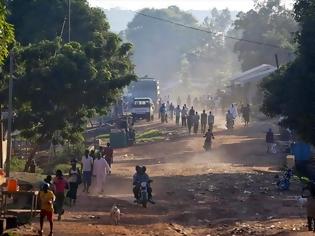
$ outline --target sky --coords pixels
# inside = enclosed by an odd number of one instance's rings
[[[252,9],[253,5],[253,0],[88,0],[91,6],[96,7],[101,7],[107,9],[114,8],[119,7],[117,8],[132,10],[136,10],[149,7],[150,8],[163,8],[167,7],[171,5],[175,5],[184,10],[206,10],[211,9],[215,7],[219,9],[229,8],[231,10],[242,11],[246,11]],[[291,8],[294,0],[281,0],[286,6]]]

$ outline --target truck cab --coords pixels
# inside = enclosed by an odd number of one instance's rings
[[[137,98],[134,98],[133,101],[131,111],[132,115],[134,120],[141,119],[145,119],[148,121],[150,121],[154,119],[154,105],[152,99],[148,97],[141,97]]]

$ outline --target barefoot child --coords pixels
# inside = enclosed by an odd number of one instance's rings
[[[55,196],[52,191],[49,190],[49,183],[48,185],[47,183],[43,185],[42,191],[40,191],[39,196],[41,212],[40,215],[40,233],[43,233],[43,228],[44,218],[46,217],[50,224],[50,236],[53,234],[53,211],[54,211],[53,207],[53,203],[55,200]]]

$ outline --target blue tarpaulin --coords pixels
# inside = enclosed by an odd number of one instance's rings
[[[295,157],[295,160],[298,161],[307,161],[311,159],[311,149],[310,145],[302,142],[297,142],[299,143],[294,143],[291,148],[292,153]]]

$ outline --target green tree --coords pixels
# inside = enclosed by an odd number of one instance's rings
[[[8,23],[6,19],[7,17],[7,10],[5,5],[4,0],[1,0],[0,3],[0,43],[1,41],[0,48],[0,64],[1,66],[8,55],[9,51],[8,50],[9,45],[13,43],[14,41],[14,30],[12,25]]]
[[[183,54],[195,47],[199,44],[200,36],[203,33],[193,32],[190,30],[167,22],[163,22],[155,19],[151,19],[142,15],[137,14],[132,21],[128,24],[128,28],[126,31],[126,39],[133,43],[135,48],[134,57],[137,72],[142,75],[148,75],[156,77],[162,81],[166,81],[174,77],[176,73],[180,71],[180,67]],[[191,26],[197,26],[197,21],[191,14],[181,11],[177,6],[172,6],[166,9],[145,9],[141,11],[141,13],[155,17],[157,17]]]
[[[75,42],[63,45],[58,40],[52,41],[43,41],[23,48],[17,52],[17,61],[22,65],[18,73],[18,78],[15,82],[14,103],[17,115],[14,121],[14,127],[21,132],[22,136],[32,141],[34,145],[34,152],[42,145],[50,142],[58,132],[59,142],[68,142],[73,143],[81,139],[87,119],[96,112],[103,114],[106,110],[115,100],[120,93],[120,89],[127,85],[134,79],[133,68],[129,60],[131,45],[127,44],[122,44],[117,35],[109,33],[106,37],[100,34],[95,34],[95,39],[85,46]],[[29,161],[33,158],[30,156]]]
[[[256,8],[244,13],[242,12],[238,14],[237,19],[234,23],[235,29],[241,33],[243,39],[279,46],[281,48],[268,47],[261,45],[249,43],[245,41],[240,41],[235,44],[234,49],[237,52],[242,63],[242,69],[247,70],[262,64],[268,64],[275,65],[274,55],[277,53],[281,64],[284,64],[288,62],[292,59],[292,52],[294,51],[293,36],[297,29],[297,25],[292,15],[292,12],[281,5],[279,0],[268,0],[261,3],[256,3]]]
[[[222,87],[224,80],[230,77],[232,73],[238,71],[240,67],[237,59],[237,55],[233,52],[233,46],[235,42],[223,37],[224,34],[230,34],[230,30],[232,22],[230,10],[226,9],[219,12],[215,7],[210,13],[210,17],[206,17],[201,27],[206,30],[215,33],[211,34],[203,33],[200,45],[190,52],[186,54],[187,59],[189,63],[190,78],[198,78],[199,81],[203,81],[206,85],[209,81],[210,89],[205,87],[208,91],[214,92],[218,88]]]
[[[32,142],[33,149],[24,170],[27,170],[30,162],[38,149],[50,142],[57,143],[74,143],[83,139],[82,135],[88,118],[96,114],[104,114],[112,104],[121,94],[121,89],[137,78],[134,74],[134,67],[130,60],[132,45],[128,43],[123,43],[119,36],[108,31],[109,26],[105,16],[101,10],[89,7],[86,0],[72,0],[71,42],[64,44],[67,40],[67,30],[64,31],[63,40],[59,36],[63,21],[68,9],[67,1],[61,0],[46,1],[28,0],[12,0],[7,2],[11,13],[10,22],[17,28],[17,40],[22,44],[15,47],[14,52],[16,64],[15,73],[17,78],[14,82],[14,98],[13,102],[16,115],[14,119],[14,129],[20,131],[22,136]],[[8,88],[6,80],[7,70],[7,65],[1,74],[0,91],[1,100],[5,100]]]
[[[8,3],[8,8],[10,12],[9,21],[16,28],[16,40],[25,45],[43,40],[53,40],[59,35],[64,41],[68,41],[68,0],[51,0],[47,1],[29,0],[10,0]],[[108,31],[109,27],[106,17],[102,10],[97,8],[91,8],[86,0],[71,0],[71,40],[83,43],[92,40],[94,32],[101,32]],[[65,23],[63,34],[61,36],[62,26]]]
[[[300,137],[311,144],[315,145],[315,130],[314,126],[315,122],[315,39],[315,0],[298,0],[294,6],[295,20],[300,24],[300,29],[297,34],[298,51],[297,52],[297,59],[293,62],[284,67],[283,67],[262,83],[262,88],[264,92],[264,100],[262,110],[267,115],[272,117],[278,115],[283,116],[283,120],[282,125],[295,130]]]

